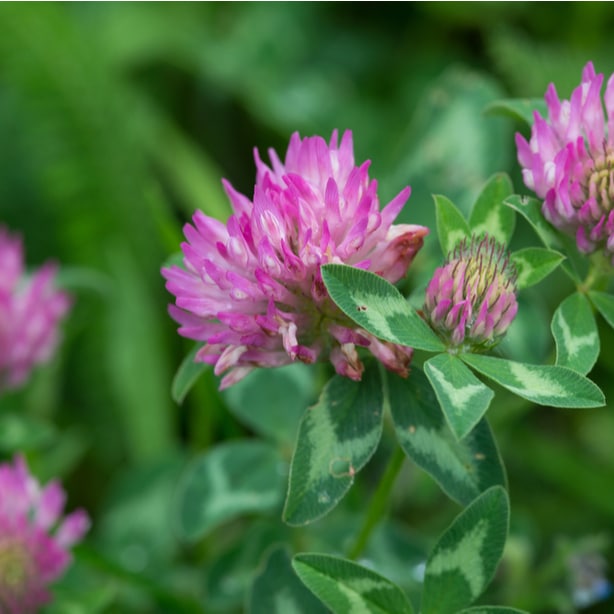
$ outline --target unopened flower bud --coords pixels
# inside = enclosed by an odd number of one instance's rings
[[[515,294],[517,273],[506,249],[493,238],[486,235],[481,238],[471,237],[470,241],[463,240],[451,253],[443,267],[437,268],[427,288],[424,309],[426,318],[431,326],[448,345],[458,351],[478,352],[488,350],[497,344],[505,333],[517,313],[517,303]]]

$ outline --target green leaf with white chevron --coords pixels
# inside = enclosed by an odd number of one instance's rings
[[[515,264],[518,274],[516,286],[519,290],[536,284],[546,277],[558,267],[565,258],[564,255],[556,251],[544,248],[524,248],[511,254],[511,260]]]
[[[376,274],[345,265],[327,264],[322,267],[322,277],[331,297],[343,312],[362,328],[382,339],[415,348],[431,351],[442,351],[444,347],[443,343],[394,286]]]
[[[464,239],[470,236],[471,232],[468,224],[460,210],[447,197],[440,195],[434,195],[437,231],[442,253],[446,256]]]
[[[439,539],[427,560],[421,609],[421,614],[458,614],[459,610],[468,606],[480,596],[492,579],[501,558],[508,532],[509,518],[509,503],[507,494],[503,488],[495,486],[482,494],[469,505],[452,523]]]
[[[175,510],[175,523],[181,536],[188,541],[194,541],[226,522],[243,514],[269,512],[282,504],[284,489],[284,474],[287,470],[287,465],[277,448],[263,441],[251,440],[242,440],[222,444],[195,458],[188,466],[178,487]]]
[[[469,366],[521,397],[540,405],[571,408],[582,408],[599,407],[605,405],[605,398],[602,391],[592,381],[570,368],[556,365],[536,365],[511,361],[500,358],[475,354],[464,354],[459,357]]]
[[[383,423],[383,397],[382,382],[377,368],[366,369],[360,382],[336,375],[326,384],[317,403],[306,411],[301,421],[291,467],[288,490],[283,516],[284,521],[291,525],[303,525],[314,521],[331,511],[347,492],[353,483],[355,475],[367,462],[376,450],[381,436]]]
[[[298,578],[292,566],[291,558],[285,546],[279,544],[268,552],[264,564],[259,570],[252,583],[247,600],[247,614],[325,614],[329,611]]]
[[[401,589],[384,577],[352,561],[326,554],[302,553],[295,555],[292,564],[297,574],[306,586],[335,614],[413,614],[413,608]]]
[[[452,431],[459,440],[465,437],[481,419],[487,410],[494,395],[493,391],[475,377],[469,368],[456,356],[446,353],[440,353],[424,363],[424,370],[434,390],[442,410]]]
[[[405,379],[393,374],[387,374],[391,414],[398,441],[408,457],[431,476],[448,496],[463,505],[468,504],[482,492],[494,485],[506,485],[505,471],[493,436],[485,417],[460,441],[452,432],[445,418],[429,382],[424,373],[414,365],[410,377]]]
[[[566,298],[559,306],[552,317],[551,328],[556,344],[557,351],[556,364],[569,367],[583,374],[588,373],[594,365],[599,355],[600,345],[598,330],[591,306],[585,295],[578,293],[574,293]]]
[[[604,292],[594,291],[590,291],[588,295],[591,301],[610,327],[614,328],[614,296]]]
[[[473,206],[469,220],[470,232],[479,236],[487,233],[501,243],[507,245],[513,234],[515,223],[515,212],[503,204],[504,200],[513,193],[513,187],[510,178],[504,173],[498,173],[489,178]]]

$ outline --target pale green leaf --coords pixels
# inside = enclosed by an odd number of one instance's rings
[[[441,249],[445,257],[464,239],[468,238],[471,233],[467,222],[461,212],[447,197],[439,195],[434,195],[436,214],[436,222],[438,235]]]
[[[508,245],[513,233],[515,224],[515,212],[504,205],[503,201],[513,193],[513,187],[510,179],[505,173],[497,173],[490,178],[483,188],[472,209],[469,221],[469,225],[472,233],[480,236],[487,233],[501,244]]]
[[[203,345],[197,344],[184,358],[173,379],[171,389],[171,395],[174,401],[179,404],[182,403],[188,393],[199,378],[206,370],[212,368],[208,364],[200,362],[195,362],[195,358],[196,354]]]
[[[590,303],[584,294],[576,293],[566,298],[559,306],[552,317],[551,328],[556,344],[557,351],[556,364],[569,367],[583,374],[588,373],[594,365],[599,355],[600,345],[597,327]]]
[[[240,534],[234,535],[228,545],[224,544],[210,562],[204,575],[203,590],[207,597],[207,612],[243,612],[241,607],[245,602],[255,576],[260,572],[263,561],[263,553],[269,552],[277,545],[289,541],[288,528],[278,521],[278,514],[274,513],[267,518],[252,518],[243,525]],[[219,533],[213,535],[210,539],[214,540],[221,535],[222,528]]]
[[[474,354],[464,354],[460,356],[464,362],[479,372],[521,397],[540,405],[559,407],[578,408],[600,407],[606,402],[601,390],[591,381],[579,373],[567,367],[547,365],[535,365],[511,361],[489,356]]]
[[[307,406],[314,401],[316,397],[314,369],[310,366],[300,363],[273,369],[256,369],[241,381],[224,391],[222,395],[232,413],[242,422],[258,433],[284,444],[293,445],[300,420]]]
[[[458,439],[462,439],[470,432],[483,416],[487,410],[494,395],[493,391],[475,377],[469,368],[457,357],[446,353],[442,353],[428,360],[424,365],[425,372],[434,390],[442,410],[452,431]]]
[[[542,117],[547,117],[548,111],[546,103],[543,98],[529,99],[505,99],[497,100],[489,104],[484,110],[485,115],[502,115],[510,117],[516,120],[526,122],[530,127],[534,122],[534,112],[538,110]]]
[[[323,554],[302,553],[295,556],[292,563],[296,572],[305,585],[329,608],[336,614],[413,614],[413,608],[404,593],[394,584],[382,576],[349,560]]]
[[[534,248],[530,247],[519,250],[511,254],[511,259],[516,267],[518,273],[517,282],[517,288],[520,289],[528,287],[538,283],[558,267],[561,262],[565,259],[564,255],[556,251],[544,248]]]
[[[269,552],[264,566],[254,578],[248,598],[247,614],[325,614],[329,611],[322,604],[305,586],[299,579],[292,568],[291,559],[285,546],[276,547]]]
[[[405,379],[392,375],[388,375],[388,383],[391,413],[397,437],[404,451],[411,460],[433,477],[446,494],[463,505],[467,504],[492,485],[505,485],[506,480],[503,465],[488,423],[483,418],[464,439],[458,440],[449,428],[432,389],[424,373],[414,366],[409,378]]]
[[[614,328],[614,296],[605,292],[591,291],[588,294],[591,301],[608,324],[610,327]]]
[[[300,525],[312,522],[332,510],[351,487],[356,473],[364,466],[374,453],[381,437],[383,421],[383,391],[378,369],[367,369],[359,383],[337,375],[326,384],[316,405],[306,411],[301,421],[291,467],[288,492],[283,515],[284,521],[291,525]]]
[[[376,274],[345,265],[327,264],[322,267],[322,276],[331,297],[344,313],[360,326],[380,338],[395,343],[429,351],[442,351],[444,347],[443,343],[394,286]]]
[[[286,466],[277,449],[271,445],[261,441],[251,440],[241,440],[222,444],[194,459],[187,468],[178,488],[176,504],[176,524],[183,539],[193,541],[208,533],[219,525],[246,513],[273,511],[283,500],[283,489]]]
[[[52,445],[58,440],[58,433],[53,424],[31,416],[21,411],[8,411],[3,409],[0,413],[0,453],[9,456],[19,452],[23,452]]]
[[[424,590],[421,608],[422,614],[457,614],[459,610],[475,601],[485,589],[493,577],[501,557],[507,536],[509,520],[509,504],[507,494],[503,488],[496,486],[485,492],[472,502],[453,522],[440,538],[427,561],[425,573]]]

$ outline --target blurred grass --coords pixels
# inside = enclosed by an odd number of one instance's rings
[[[126,573],[119,585],[101,583],[102,611],[176,611],[165,591],[200,595],[204,585],[202,569],[224,552],[240,550],[244,525],[191,550],[171,547],[163,526],[170,483],[185,454],[249,432],[228,410],[209,371],[178,408],[171,400],[171,380],[190,344],[180,340],[168,315],[160,265],[180,247],[181,227],[196,207],[223,219],[230,211],[219,181],[222,175],[250,196],[254,177],[252,149],[284,151],[291,131],[329,136],[333,128],[353,130],[357,161],[371,158],[384,203],[409,182],[414,190],[402,220],[433,225],[432,192],[442,192],[466,207],[492,171],[510,172],[518,191],[524,191],[515,159],[512,132],[524,128],[505,119],[482,116],[484,107],[498,97],[542,96],[548,81],[556,81],[560,94],[568,96],[588,58],[606,75],[614,70],[611,36],[614,12],[601,3],[442,3],[172,3],[71,3],[0,7],[0,221],[23,233],[30,265],[52,257],[66,267],[65,283],[77,298],[59,357],[35,377],[31,388],[2,401],[0,447],[5,455],[21,444],[29,449],[40,475],[66,477],[72,505],[85,504],[102,527],[96,538],[109,545],[134,538],[157,565],[142,572],[155,575],[160,593],[149,600],[141,598],[152,586],[135,579],[134,593],[125,589],[132,577],[119,558],[95,565],[110,579],[117,564]],[[608,408],[579,413],[530,411],[503,398],[491,412],[509,469],[513,505],[529,518],[527,535],[537,535],[536,560],[559,533],[612,532],[611,449],[614,427]],[[561,298],[560,283],[545,283],[530,298],[532,315],[518,326],[517,349],[539,361],[553,349],[543,322]],[[424,477],[408,476],[400,520],[414,529],[445,523],[454,511]],[[613,345],[606,343],[593,377],[608,389],[614,363]],[[135,502],[127,499],[126,489],[141,492],[154,520],[134,527]],[[439,258],[431,236],[409,282],[430,271]],[[355,514],[368,490],[358,484],[344,514]],[[301,548],[310,543],[309,532],[293,537]],[[333,520],[322,528],[335,533]],[[517,234],[531,232],[520,224]]]

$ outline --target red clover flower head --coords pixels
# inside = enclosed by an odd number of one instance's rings
[[[59,339],[59,323],[70,308],[71,301],[67,294],[57,290],[54,286],[56,267],[51,262],[44,265],[30,276],[25,275],[22,243],[19,237],[11,236],[4,227],[0,227],[0,391],[17,387],[25,381],[35,365],[45,362],[52,356]]]
[[[448,257],[443,267],[437,268],[426,290],[424,313],[431,326],[454,352],[474,352],[485,351],[495,346],[505,333],[517,313],[516,286],[517,272],[504,246],[497,243],[494,238],[484,235],[480,240],[473,235],[470,241],[463,240]]]
[[[77,510],[62,518],[62,513],[65,501],[65,494],[59,482],[54,481],[41,488],[37,480],[30,474],[23,458],[17,455],[13,463],[0,463],[0,611],[4,614],[33,614],[52,599],[47,587],[61,576],[71,561],[70,548],[83,537],[90,524],[87,514],[82,510]]]
[[[518,159],[522,167],[525,185],[544,200],[542,213],[554,226],[575,238],[579,252],[588,253],[604,249],[610,260],[614,260],[614,74],[609,78],[604,96],[607,119],[604,114],[601,92],[604,76],[595,72],[592,61],[584,67],[581,84],[574,90],[569,100],[559,100],[554,84],[550,84],[545,95],[548,111],[547,120],[535,111],[530,141],[526,141],[520,134],[516,135]]]
[[[221,389],[236,383],[256,366],[275,367],[298,360],[308,363],[329,358],[338,373],[358,381],[363,370],[356,346],[364,346],[388,368],[406,376],[412,349],[381,341],[352,323],[330,299],[321,276],[320,266],[327,263],[342,263],[371,271],[394,283],[404,276],[429,229],[416,225],[392,223],[411,194],[408,186],[380,211],[376,181],[368,178],[369,161],[355,167],[351,132],[345,132],[339,144],[336,130],[329,144],[319,136],[301,139],[297,132],[292,135],[284,162],[270,149],[271,167],[264,163],[255,150],[256,182],[252,200],[236,191],[228,182],[223,182],[234,211],[225,225],[198,210],[184,230],[187,241],[182,244],[184,267],[172,266],[162,270],[168,291],[176,296],[176,304],[169,307],[182,335],[205,343],[195,360],[214,364],[216,375],[226,372]]]

